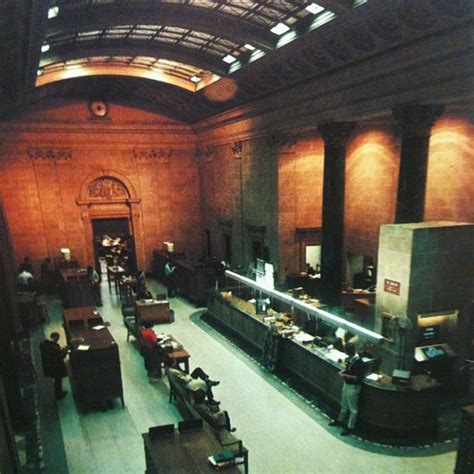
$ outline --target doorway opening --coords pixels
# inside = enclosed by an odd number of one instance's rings
[[[93,218],[92,221],[93,244],[95,268],[101,276],[106,272],[106,266],[118,265],[122,267],[129,273],[136,271],[135,242],[132,234],[130,230],[130,222],[128,217],[120,217],[116,218]]]
[[[305,245],[305,271],[312,268],[313,273],[320,273],[321,255],[321,245]]]

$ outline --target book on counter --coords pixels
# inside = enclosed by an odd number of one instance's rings
[[[235,464],[235,459],[234,454],[230,451],[223,451],[214,454],[208,457],[209,463],[217,470],[219,470],[234,466]]]

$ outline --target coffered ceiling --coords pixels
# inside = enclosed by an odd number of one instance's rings
[[[112,100],[131,103],[190,123],[332,72],[458,24],[472,22],[473,2],[462,0],[323,0],[316,2],[303,0],[5,0],[0,3],[0,56],[4,65],[0,74],[0,110],[4,115],[26,104],[52,96]]]

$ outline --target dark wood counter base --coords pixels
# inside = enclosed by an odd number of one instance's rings
[[[364,382],[361,394],[358,427],[360,431],[380,435],[384,438],[410,440],[432,438],[436,435],[439,407],[443,399],[443,391],[440,386],[417,390],[367,380]],[[338,413],[342,383],[338,374],[341,368],[339,364],[325,358],[321,351],[302,344],[291,339],[282,338],[277,370],[281,374],[290,374],[307,391],[320,399],[322,407],[332,416]],[[254,315],[248,314],[217,295],[209,299],[207,316],[244,343],[244,349],[249,348],[252,353],[261,355],[268,326]]]

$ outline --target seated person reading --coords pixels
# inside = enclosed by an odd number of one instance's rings
[[[153,299],[153,297],[150,291],[145,287],[138,292],[136,296],[136,300],[148,300]]]
[[[196,391],[202,390],[206,393],[208,401],[215,403],[219,403],[214,398],[212,390],[212,387],[217,385],[221,382],[217,381],[211,380],[207,374],[199,367],[193,370],[192,374],[188,374],[175,366],[175,368],[171,367],[168,369],[170,373],[178,379],[186,388],[194,396]]]
[[[205,403],[206,392],[200,389],[194,392],[194,406],[196,410],[206,422],[208,422],[211,427],[215,429],[219,429],[223,428],[233,433],[236,429],[231,427],[230,419],[227,411],[221,410],[214,412],[210,406]]]
[[[145,367],[147,371],[150,382],[153,382],[161,376],[161,363],[163,359],[161,351],[158,346],[159,339],[152,328],[153,324],[149,322],[145,322],[140,329],[140,337],[141,349],[144,359]]]

